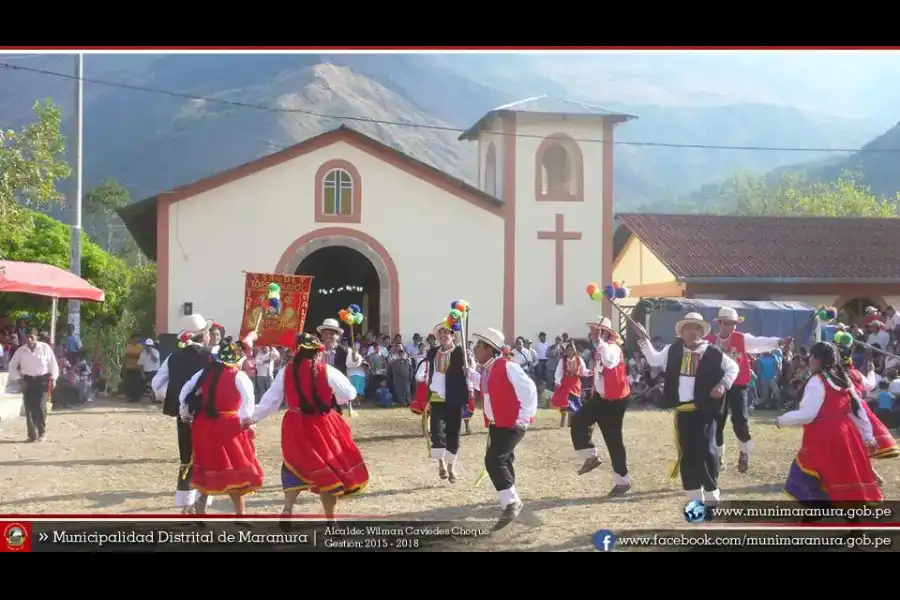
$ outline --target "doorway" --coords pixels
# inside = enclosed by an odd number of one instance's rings
[[[305,331],[314,333],[316,327],[329,318],[337,318],[337,313],[352,304],[358,305],[366,317],[364,323],[355,330],[357,334],[368,331],[380,331],[380,280],[375,267],[370,260],[359,251],[349,247],[340,245],[332,245],[315,250],[302,260],[296,270],[297,275],[313,276]]]
[[[838,321],[847,324],[862,324],[865,319],[865,309],[870,306],[882,308],[882,304],[866,298],[858,298],[845,302],[842,307],[838,307],[839,311]]]

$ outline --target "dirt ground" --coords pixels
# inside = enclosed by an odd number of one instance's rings
[[[26,444],[24,419],[3,420],[0,438],[0,514],[83,513],[173,513],[173,488],[178,464],[174,420],[161,415],[156,405],[133,405],[103,399],[86,409],[54,412],[49,418],[46,443]],[[592,534],[599,529],[683,527],[684,496],[679,481],[667,479],[675,452],[671,412],[631,410],[625,418],[625,436],[634,488],[628,496],[611,500],[605,496],[612,484],[608,464],[585,476],[576,476],[579,463],[572,450],[568,429],[559,429],[557,412],[543,409],[516,453],[517,486],[526,506],[519,520],[501,532],[477,543],[477,549],[499,550],[574,551],[592,549]],[[388,514],[399,519],[493,521],[499,515],[496,494],[487,478],[476,488],[473,484],[481,468],[487,432],[477,418],[472,420],[472,434],[462,438],[460,480],[454,485],[438,479],[435,465],[428,457],[419,419],[404,409],[372,409],[359,410],[359,416],[349,421],[370,470],[370,485],[362,495],[338,504],[342,514]],[[783,479],[800,441],[800,428],[776,430],[773,413],[755,413],[750,424],[756,450],[749,472],[742,476],[736,471],[737,443],[729,427],[726,440],[728,465],[720,481],[724,499],[781,500]],[[247,500],[251,514],[277,514],[281,510],[279,416],[273,415],[257,427],[257,446],[267,479],[264,489]],[[887,498],[900,498],[900,459],[879,462]],[[320,513],[317,497],[305,493],[295,509],[297,513]],[[226,509],[227,501],[221,499],[213,508]]]

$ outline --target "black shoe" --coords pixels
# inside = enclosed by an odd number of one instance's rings
[[[519,516],[523,507],[523,503],[520,501],[516,501],[504,507],[500,518],[495,526],[494,531],[499,530],[507,526]]]
[[[608,495],[610,497],[619,497],[624,495],[631,489],[632,485],[629,483],[625,484],[616,484],[610,491]]]
[[[742,474],[747,472],[749,465],[749,455],[745,452],[740,452],[738,464],[738,472]]]
[[[602,462],[598,457],[594,456],[586,459],[584,463],[578,472],[578,475],[583,475],[588,473],[601,466]]]

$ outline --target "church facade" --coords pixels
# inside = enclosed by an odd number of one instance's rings
[[[493,109],[459,138],[478,146],[478,185],[471,185],[350,128],[341,127],[252,162],[137,203],[119,212],[145,253],[157,262],[156,334],[175,332],[187,306],[235,331],[240,327],[245,271],[309,274],[335,281],[335,273],[354,271],[342,261],[309,273],[315,257],[334,247],[349,249],[372,268],[375,275],[364,300],[372,324],[384,333],[424,334],[449,311],[450,300],[466,298],[472,307],[470,330],[501,327],[510,341],[517,335],[536,336],[538,332],[581,334],[586,321],[609,309],[589,300],[583,289],[588,281],[605,282],[612,279],[614,126],[633,118],[578,103],[541,97]],[[315,279],[311,307],[318,301]]]

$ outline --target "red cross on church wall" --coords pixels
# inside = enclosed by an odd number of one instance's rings
[[[564,266],[564,245],[566,241],[573,240],[582,240],[582,232],[564,231],[564,214],[555,214],[555,230],[551,231],[537,231],[537,238],[540,240],[553,240],[555,243],[555,296],[557,305],[564,305],[564,289],[565,285],[564,275],[565,271]]]

